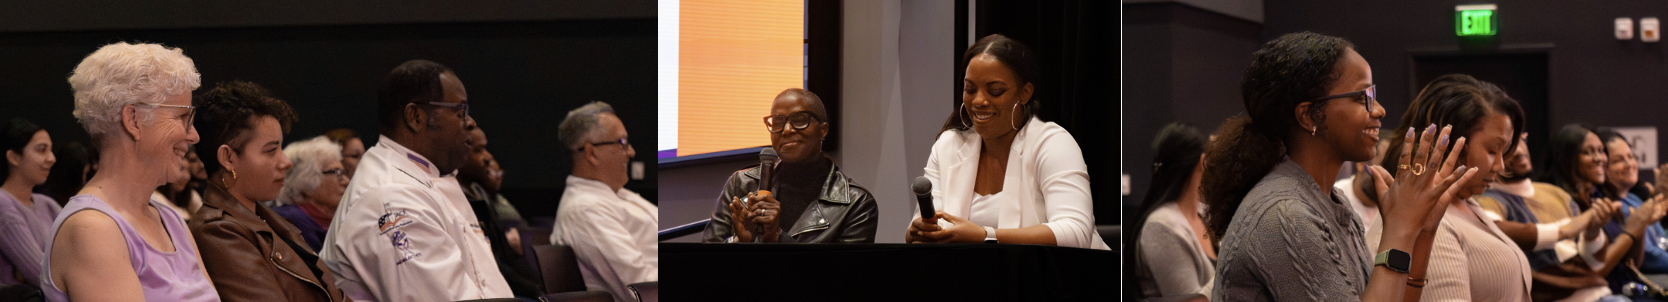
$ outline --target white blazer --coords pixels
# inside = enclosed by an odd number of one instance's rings
[[[1069,132],[1056,124],[1032,118],[1015,138],[1011,147],[1002,193],[997,200],[1000,214],[996,228],[1001,229],[1023,228],[1040,224],[1046,225],[1053,231],[1058,246],[1110,250],[1096,231],[1089,178],[1080,148]],[[935,208],[956,216],[970,219],[981,139],[976,131],[951,131],[941,132],[935,143],[923,172],[933,184],[932,196]]]
[[[511,298],[513,294],[498,267],[486,238],[455,179],[441,176],[427,159],[385,137],[380,137],[377,145],[367,150],[356,174],[346,190],[324,241],[320,257],[331,270],[337,285],[352,299],[362,301],[450,301],[495,298]]]

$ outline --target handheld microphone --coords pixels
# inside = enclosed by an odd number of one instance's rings
[[[775,150],[770,147],[765,147],[759,152],[760,164],[760,181],[758,191],[770,191],[773,187],[774,182],[773,171],[776,165],[780,160]]]
[[[915,177],[912,187],[917,199],[923,221],[936,222],[933,218],[935,210],[933,207],[933,200],[930,192],[932,188],[932,184],[929,179],[924,176]]]

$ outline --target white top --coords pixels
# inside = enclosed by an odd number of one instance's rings
[[[338,286],[352,299],[362,301],[449,301],[514,297],[496,264],[487,240],[455,179],[442,177],[427,159],[383,136],[375,146],[367,150],[358,169],[346,190],[324,241],[320,257],[331,270]]]
[[[994,202],[997,219],[994,225],[978,224],[1002,229],[1022,228],[1040,224],[1048,226],[1055,235],[1057,246],[1110,250],[1096,231],[1089,177],[1079,146],[1066,130],[1053,123],[1046,123],[1034,118],[1015,137],[1009,152],[1009,159],[1004,178],[1004,187],[999,196],[979,203]],[[924,170],[926,176],[933,184],[932,194],[934,207],[956,216],[972,219],[978,212],[974,211],[974,188],[981,142],[977,131],[952,131],[941,132],[935,143]]]
[[[1215,266],[1202,249],[1198,234],[1194,232],[1185,215],[1198,215],[1194,213],[1183,213],[1176,202],[1169,202],[1155,209],[1148,217],[1142,227],[1137,249],[1137,253],[1143,262],[1143,269],[1149,270],[1140,278],[1152,278],[1141,282],[1152,282],[1158,293],[1141,293],[1148,298],[1181,296],[1191,294],[1200,294],[1210,298],[1214,286]],[[1144,285],[1139,289],[1123,289],[1146,291],[1148,287]]]
[[[975,193],[976,196],[972,199],[972,206],[971,213],[965,218],[977,225],[984,226],[994,226],[998,224],[1000,213],[1000,208],[997,203],[988,202],[992,200],[999,200],[1002,193],[998,193],[989,195],[979,195]]]
[[[1347,201],[1361,220],[1363,226],[1371,226],[1380,217],[1379,210],[1376,206],[1369,206],[1364,203],[1361,197],[1356,195],[1356,190],[1353,189],[1353,182],[1359,174],[1356,174],[1338,181],[1333,185],[1333,190],[1342,193],[1338,195]],[[1368,228],[1363,228],[1364,235],[1368,232]]]
[[[550,242],[568,246],[573,249],[588,290],[601,290],[610,292],[616,302],[637,301],[626,285],[643,282],[658,281],[658,208],[636,193],[626,189],[613,191],[603,182],[570,175],[559,204]]]

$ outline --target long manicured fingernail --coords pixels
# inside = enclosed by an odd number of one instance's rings
[[[1443,145],[1447,145],[1448,139],[1448,134],[1443,134],[1440,138],[1438,144]]]
[[[1466,170],[1466,166],[1465,165],[1461,165],[1460,167],[1459,165],[1459,170],[1463,171]]]
[[[1408,127],[1406,136],[1409,137],[1413,137],[1415,133],[1415,128],[1411,127]]]
[[[1436,125],[1433,123],[1427,127],[1426,132],[1428,134],[1433,134],[1436,129]]]

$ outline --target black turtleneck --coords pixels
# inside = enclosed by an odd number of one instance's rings
[[[819,198],[825,181],[833,166],[832,161],[825,156],[818,156],[808,163],[796,164],[784,162],[779,165],[774,175],[777,175],[775,190],[771,190],[782,207],[778,216],[779,226],[783,231],[784,235],[791,235],[786,234],[802,215],[806,208]]]

